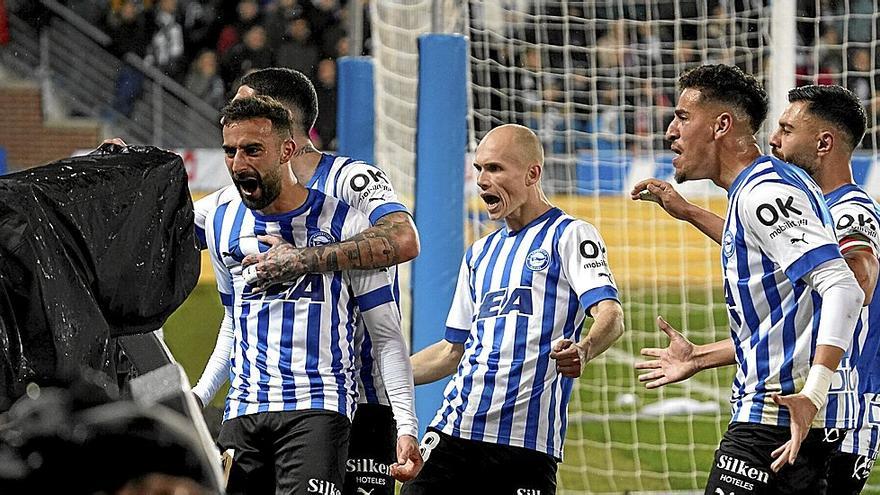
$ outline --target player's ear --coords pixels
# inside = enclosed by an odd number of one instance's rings
[[[719,138],[725,135],[732,129],[733,125],[733,116],[728,112],[724,112],[717,116],[715,121],[714,128],[714,133],[716,138]]]
[[[539,182],[542,174],[542,166],[539,164],[534,164],[529,166],[526,177],[526,186],[533,186]]]
[[[296,144],[291,138],[287,138],[282,142],[282,146],[280,160],[281,163],[285,163],[289,161],[292,157],[296,149]]]
[[[819,133],[817,141],[817,154],[820,156],[826,155],[832,151],[834,146],[834,136],[831,132],[823,131]]]

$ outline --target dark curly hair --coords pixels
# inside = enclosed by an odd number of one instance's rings
[[[858,96],[846,88],[836,85],[807,85],[790,90],[788,94],[788,101],[792,103],[799,101],[808,101],[807,109],[811,114],[839,128],[845,133],[850,148],[854,149],[861,141],[865,133],[867,124],[866,113]]]
[[[768,115],[769,97],[764,89],[754,76],[745,73],[736,66],[719,64],[699,66],[681,75],[678,82],[681,90],[690,89],[700,90],[703,100],[713,101],[731,106],[746,113],[752,134],[756,133]]]
[[[227,104],[221,111],[221,121],[225,127],[231,123],[257,118],[265,118],[271,121],[274,131],[283,136],[290,137],[291,119],[288,110],[279,102],[269,96],[255,96],[236,99]]]
[[[277,67],[271,67],[251,72],[242,78],[241,84],[250,87],[258,94],[272,97],[281,103],[293,114],[293,127],[300,132],[307,135],[315,123],[318,113],[317,94],[311,81],[302,73],[293,69]]]

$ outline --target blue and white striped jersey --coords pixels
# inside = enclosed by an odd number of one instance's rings
[[[399,201],[391,183],[380,169],[365,162],[342,156],[324,154],[307,186],[339,199],[367,215],[371,225],[385,215],[398,211],[409,212]],[[358,373],[359,403],[390,405],[380,371],[375,364],[377,358],[374,346],[368,330],[361,320],[357,326],[355,350],[357,350],[356,363]],[[400,302],[397,266],[388,268],[395,300]]]
[[[549,356],[553,345],[562,338],[579,340],[586,310],[605,298],[617,300],[617,290],[608,266],[605,245],[596,229],[586,222],[570,217],[557,208],[552,208],[517,232],[503,228],[475,242],[464,254],[455,294],[447,320],[446,341],[464,344],[464,353],[456,373],[445,389],[443,402],[432,422],[432,426],[452,436],[537,450],[561,459],[567,422],[567,406],[574,381],[559,374]]]
[[[773,393],[790,394],[801,389],[806,379],[815,347],[821,304],[819,296],[801,278],[823,263],[841,256],[834,233],[832,218],[819,188],[801,169],[770,156],[762,156],[740,173],[729,189],[729,202],[722,243],[722,260],[725,293],[738,367],[732,387],[732,422],[745,422],[781,426],[789,425],[789,410],[776,406],[771,397]],[[827,417],[823,406],[813,426],[851,428],[853,417]],[[842,394],[852,412],[855,390],[845,388],[831,391],[828,395]]]
[[[844,380],[851,380],[859,392],[854,413],[856,420],[855,429],[849,432],[841,445],[841,452],[863,455],[873,459],[877,458],[880,435],[880,390],[880,361],[877,354],[880,349],[880,292],[876,287],[870,304],[862,309],[861,317],[855,328],[852,344],[847,354],[849,373],[837,372],[831,388],[839,387]],[[857,185],[847,184],[824,196],[833,218],[842,253],[859,246],[869,247],[875,255],[880,254],[880,242],[878,206],[868,194]],[[834,406],[829,395],[829,410]]]
[[[230,359],[230,387],[224,419],[265,411],[324,409],[352,417],[357,396],[354,342],[357,319],[370,312],[371,318],[398,324],[395,330],[399,335],[399,313],[393,297],[387,272],[381,271],[361,271],[308,274],[289,284],[279,284],[262,293],[253,294],[243,280],[241,261],[246,255],[269,249],[255,238],[259,235],[276,235],[297,246],[316,246],[343,240],[364,230],[369,225],[366,216],[342,202],[311,189],[303,206],[290,212],[276,215],[262,215],[245,207],[235,189],[231,188],[219,194],[215,206],[206,213],[205,236],[223,303],[232,310],[235,340]]]

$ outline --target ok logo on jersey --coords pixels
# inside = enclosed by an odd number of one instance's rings
[[[477,316],[477,320],[500,316],[504,316],[514,311],[524,315],[533,315],[532,294],[531,289],[526,287],[518,287],[513,289],[505,288],[485,294]]]
[[[758,206],[756,210],[756,215],[761,223],[767,226],[772,226],[782,219],[787,220],[794,215],[800,216],[804,213],[793,206],[794,196],[790,196],[784,201],[779,198],[775,198],[775,204],[771,203],[764,203]]]

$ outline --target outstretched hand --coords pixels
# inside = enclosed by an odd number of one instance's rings
[[[787,463],[794,464],[802,442],[808,433],[813,420],[818,412],[817,408],[810,399],[805,395],[799,393],[783,396],[773,393],[772,398],[777,405],[788,408],[790,415],[790,423],[791,439],[771,453],[771,457],[775,459],[771,466],[772,471],[777,472]]]
[[[415,478],[421,470],[423,463],[422,457],[420,453],[417,439],[410,435],[401,435],[397,441],[397,462],[391,465],[390,470],[391,475],[397,480],[403,482],[411,480]]]
[[[257,237],[258,241],[271,246],[267,251],[260,253],[247,255],[242,261],[244,279],[253,289],[253,293],[261,292],[273,285],[286,282],[292,282],[305,273],[304,267],[300,260],[300,254],[301,250],[278,236],[261,235]]]
[[[578,378],[582,373],[584,367],[589,359],[589,353],[590,345],[588,340],[586,344],[576,343],[569,339],[563,339],[558,342],[554,346],[550,354],[550,358],[556,360],[556,365],[557,371],[565,377],[574,378]]]
[[[631,199],[635,200],[650,201],[657,203],[668,213],[673,217],[680,220],[688,220],[688,209],[691,204],[680,195],[669,182],[653,178],[644,180],[636,184],[631,192]]]
[[[638,370],[652,370],[638,376],[639,382],[646,382],[646,388],[651,389],[685,380],[698,372],[699,368],[694,355],[695,345],[688,340],[660,316],[657,316],[657,327],[669,337],[669,345],[665,348],[644,348],[640,350],[643,356],[659,358],[635,363],[634,368]]]

